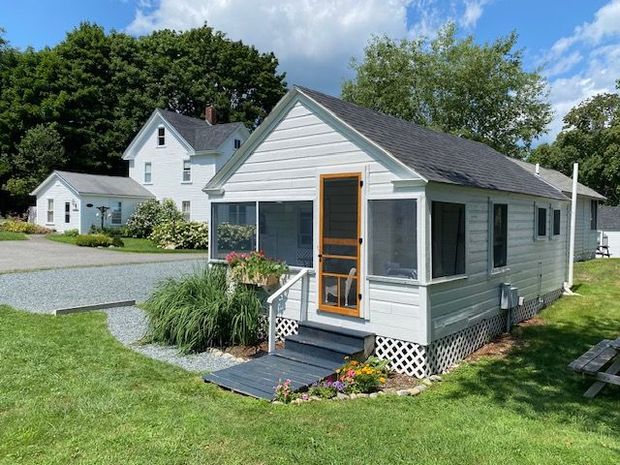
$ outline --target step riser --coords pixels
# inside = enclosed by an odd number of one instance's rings
[[[350,345],[358,348],[363,351],[365,338],[362,338],[340,334],[316,328],[301,326],[300,325],[298,335],[310,338],[314,338]]]
[[[345,357],[358,360],[362,359],[364,355],[362,348],[358,352],[350,353],[344,353],[323,347],[319,347],[290,340],[285,340],[285,348],[291,350],[291,351],[300,353],[344,364],[345,360]]]

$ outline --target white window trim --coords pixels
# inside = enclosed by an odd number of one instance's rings
[[[190,221],[191,219],[191,201],[189,200],[182,200],[181,203],[181,212],[186,221]],[[184,205],[186,202],[188,206],[189,207],[187,211],[187,218],[185,218],[185,214]]]
[[[143,180],[142,184],[145,185],[152,185],[153,183],[153,171],[152,162],[148,161],[145,161],[143,167]],[[146,173],[147,175],[146,166],[149,165],[150,169],[149,173],[150,179],[149,181],[146,181]]]
[[[51,225],[55,224],[54,217],[55,219],[55,202],[53,198],[47,198],[46,213],[46,224]],[[52,220],[53,221],[49,221],[49,216],[51,212]],[[50,200],[51,202],[51,211],[50,208]]]
[[[166,148],[167,133],[166,128],[164,125],[159,125],[157,128],[156,136],[157,138],[156,144],[156,148]],[[164,137],[164,144],[160,145],[159,142],[159,137],[160,139],[159,132],[160,129],[164,129],[164,134],[163,139]]]
[[[507,224],[507,234],[506,239],[507,243],[506,258],[506,265],[498,267],[495,267],[494,260],[494,205],[506,205],[506,221],[509,223],[510,210],[508,201],[495,202],[489,197],[488,203],[489,206],[488,215],[488,275],[491,277],[503,274],[510,271],[508,253],[510,249],[509,244],[509,224]]]
[[[436,284],[445,282],[456,281],[468,278],[470,269],[469,258],[469,236],[470,208],[468,202],[455,202],[453,198],[445,198],[441,196],[437,197],[432,197],[428,199],[427,207],[428,209],[428,240],[427,253],[429,262],[428,277],[429,275],[428,284]],[[441,277],[433,278],[433,265],[432,242],[433,238],[432,217],[432,206],[434,202],[456,204],[463,205],[465,210],[465,222],[464,226],[465,230],[464,256],[464,266],[465,272],[461,274]]]
[[[182,162],[181,184],[192,184],[192,167],[191,160],[189,159],[184,159]],[[189,180],[185,180],[184,178],[186,170],[185,169],[185,164],[189,162],[189,171],[188,169],[189,175]]]
[[[548,240],[550,231],[549,224],[549,206],[542,205],[538,203],[534,203],[534,240],[539,241]],[[545,229],[546,234],[542,236],[538,234],[539,218],[539,209],[546,210],[546,231]]]
[[[111,208],[110,217],[110,224],[115,226],[122,225],[122,202],[116,202],[116,203],[115,207]],[[119,217],[119,221],[117,222],[114,221],[115,217],[115,211],[118,211],[120,215]]]

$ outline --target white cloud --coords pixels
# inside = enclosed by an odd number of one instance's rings
[[[470,28],[474,27],[482,15],[483,11],[483,7],[490,1],[488,0],[465,0],[465,9],[460,23],[466,28]]]
[[[614,91],[616,82],[620,77],[620,0],[612,0],[594,14],[593,20],[575,27],[572,35],[561,38],[555,42],[545,57],[547,68],[545,73],[550,79],[550,100],[556,116],[551,124],[549,133],[544,137],[545,141],[551,141],[563,126],[562,119],[570,109],[582,101],[599,93]]]

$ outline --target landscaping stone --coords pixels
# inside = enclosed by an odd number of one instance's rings
[[[337,398],[339,400],[345,400],[350,399],[350,396],[346,394],[342,393],[337,393],[336,399]]]
[[[440,382],[442,381],[442,377],[438,375],[432,375],[429,377],[430,381],[435,382]]]
[[[377,398],[380,394],[380,392],[374,392],[369,394],[369,397],[375,399],[373,398]]]
[[[419,394],[424,390],[420,389],[420,386],[413,387],[415,388],[410,389],[411,395],[415,395],[414,396]]]
[[[397,393],[398,396],[410,396],[411,394],[412,393],[408,390],[398,390]]]
[[[428,387],[428,386],[424,384],[420,384],[422,385],[417,386],[417,390],[418,388],[419,392],[421,392],[425,391]]]
[[[432,381],[428,378],[424,378],[422,381],[423,384],[428,386],[432,384]]]
[[[359,393],[358,395],[357,393],[357,398],[368,398],[369,396],[369,394],[367,393]]]
[[[276,401],[278,400],[274,401],[273,400],[272,404],[277,405],[284,405],[284,403],[280,401]]]

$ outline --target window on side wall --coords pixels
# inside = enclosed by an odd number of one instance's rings
[[[165,127],[158,127],[158,146],[165,146]]]
[[[255,250],[257,241],[256,222],[257,217],[256,210],[256,205],[253,201],[244,203],[212,203],[212,238],[211,257],[215,259],[225,259],[230,252],[249,252]],[[239,214],[242,210],[243,214]]]
[[[239,139],[234,139],[234,147],[235,149],[239,149],[241,145],[241,140]]]
[[[417,203],[415,199],[391,200],[369,200],[369,274],[376,276],[398,277],[413,279],[417,279]]]
[[[307,267],[313,267],[313,201],[286,201],[284,202],[259,202],[258,208],[259,214],[259,227],[258,248],[268,256],[286,262],[289,266]]]
[[[149,184],[152,182],[152,166],[151,162],[145,162],[144,167],[144,183]]]
[[[49,225],[54,223],[54,199],[49,198],[51,199],[47,199],[47,208],[46,221]]]
[[[191,206],[190,201],[182,201],[182,213],[183,217],[186,221],[190,221],[191,213]]]
[[[561,210],[557,209],[553,209],[553,236],[557,236],[561,234]]]
[[[463,204],[440,202],[433,202],[432,205],[431,221],[432,225],[432,278],[438,278],[465,274],[465,242],[466,238],[465,225],[465,205]]]
[[[593,230],[597,230],[598,216],[598,201],[594,200],[591,200],[591,208],[590,229]]]
[[[69,202],[65,202],[65,223],[70,223],[71,220],[70,215],[71,217],[70,211],[71,207],[71,203]]]
[[[547,236],[547,207],[537,207],[537,216],[536,221],[537,237],[539,238]]]
[[[493,268],[499,268],[507,266],[508,234],[508,208],[507,204],[493,204]]]
[[[111,224],[116,225],[120,225],[122,221],[122,202],[115,202],[113,209],[112,207],[111,220]]]
[[[183,163],[183,173],[182,178],[183,182],[190,182],[191,180],[191,161],[189,160],[184,160]]]

